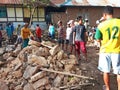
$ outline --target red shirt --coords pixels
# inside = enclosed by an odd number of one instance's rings
[[[41,28],[40,27],[36,27],[36,37],[41,37]]]

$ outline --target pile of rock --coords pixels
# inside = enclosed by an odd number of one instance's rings
[[[67,55],[64,51],[60,49],[60,47],[52,43],[48,42],[45,42],[40,45],[41,46],[31,45],[21,50],[20,46],[18,44],[18,47],[14,50],[8,52],[3,55],[3,57],[5,61],[1,61],[0,64],[1,67],[0,72],[0,90],[58,90],[62,89],[63,90],[66,88],[77,88],[74,86],[87,85],[90,83],[90,78],[80,76],[83,75],[81,70],[80,69],[76,64],[76,57],[73,55]]]

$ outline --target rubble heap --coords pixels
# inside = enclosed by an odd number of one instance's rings
[[[32,44],[21,50],[21,46],[19,44],[15,50],[13,50],[9,51],[3,54],[3,57],[4,61],[0,61],[0,67],[1,65],[0,74],[0,90],[62,90],[60,89],[65,90],[73,89],[77,90],[79,88],[83,87],[87,85],[92,85],[91,80],[93,78],[91,78],[84,76],[84,75],[80,69],[76,64],[76,57],[73,55],[67,55],[64,51],[60,49],[60,47],[50,42],[43,42],[40,44],[37,43],[37,46],[34,41],[34,44],[30,43]]]

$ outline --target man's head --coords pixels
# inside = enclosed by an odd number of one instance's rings
[[[57,24],[59,25],[57,26],[61,26],[62,25],[62,21],[60,19]]]
[[[37,27],[39,27],[39,24],[36,24]]]
[[[82,16],[78,16],[77,19],[78,23],[81,24],[82,24]]]
[[[111,6],[105,6],[103,13],[104,20],[105,19],[107,19],[107,16],[113,16],[113,7]]]
[[[25,23],[24,27],[27,28],[29,24],[27,23]]]

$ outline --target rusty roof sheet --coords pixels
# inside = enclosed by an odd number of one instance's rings
[[[22,0],[0,0],[0,4],[22,4]]]
[[[65,0],[50,0],[50,5],[53,6],[59,6],[64,3],[65,3]]]
[[[120,7],[120,0],[67,0],[67,2],[65,2],[62,4],[60,5],[65,6],[103,6],[110,5],[114,7]]]

